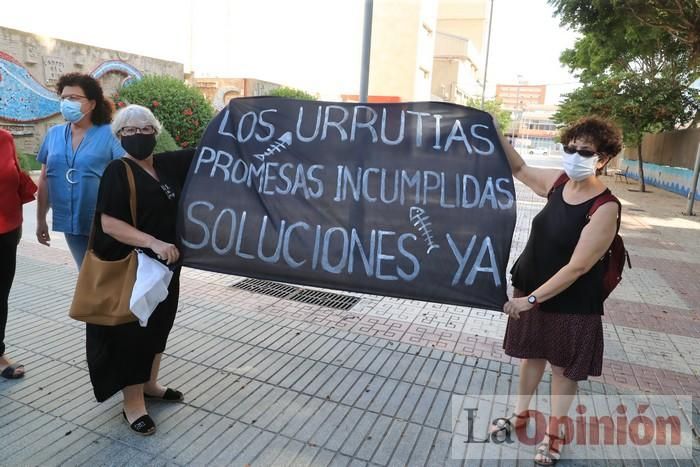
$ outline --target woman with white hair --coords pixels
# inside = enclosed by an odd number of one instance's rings
[[[161,130],[161,125],[148,108],[136,105],[129,105],[117,113],[111,127],[126,152],[123,160],[116,160],[108,165],[102,177],[97,198],[93,247],[95,254],[102,259],[112,261],[124,258],[135,248],[140,248],[148,255],[169,265],[174,271],[166,299],[157,306],[144,328],[136,322],[115,326],[87,325],[87,361],[96,399],[102,402],[121,390],[124,398],[123,416],[132,430],[142,435],[154,434],[156,428],[145,407],[145,398],[175,402],[184,400],[181,392],[161,386],[157,381],[161,359],[177,310],[179,294],[179,252],[176,246],[176,220],[179,197],[194,153],[193,149],[153,155],[157,136]],[[130,208],[130,193],[126,164],[130,167],[134,179],[137,201],[136,220],[132,219]]]

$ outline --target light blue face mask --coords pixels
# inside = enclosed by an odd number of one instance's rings
[[[60,110],[62,115],[67,122],[75,123],[81,120],[85,115],[81,110],[81,106],[80,102],[67,100],[62,100],[60,106]]]

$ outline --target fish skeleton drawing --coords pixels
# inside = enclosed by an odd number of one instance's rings
[[[432,229],[431,228],[432,224],[429,217],[426,213],[424,209],[415,206],[410,208],[409,218],[415,227],[417,227],[427,245],[427,255],[434,249],[439,248],[439,245],[434,242]]]
[[[60,99],[54,90],[47,88],[34,78],[20,62],[8,54],[0,51],[0,119],[17,123],[32,122],[49,118],[60,112]],[[136,68],[122,61],[112,60],[100,64],[90,75],[97,79],[108,73],[116,73],[126,76],[122,84],[126,85],[135,79],[141,79],[142,75]]]
[[[276,153],[280,153],[292,144],[292,133],[289,131],[285,133],[267,148],[264,153],[260,154],[256,154],[253,156],[263,162],[264,162],[265,158],[270,156]]]

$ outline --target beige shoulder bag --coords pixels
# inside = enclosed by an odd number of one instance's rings
[[[82,263],[69,315],[73,319],[91,324],[111,326],[137,321],[137,317],[131,313],[129,305],[137,270],[137,254],[134,249],[123,259],[115,261],[103,261],[92,251],[95,232],[95,222],[101,221],[96,214],[93,223],[86,254]],[[130,191],[130,207],[132,219],[132,225],[137,229],[136,216],[137,197],[132,169],[126,161],[122,160],[125,165]]]

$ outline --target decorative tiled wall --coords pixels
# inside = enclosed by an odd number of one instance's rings
[[[90,74],[100,80],[106,95],[110,96],[122,85],[147,74],[168,75],[183,79],[183,64],[118,51],[99,48],[88,45],[42,37],[26,32],[0,27],[0,127],[13,133],[19,152],[36,153],[48,127],[63,122],[59,112],[60,107],[55,85],[59,77],[65,73],[76,72]]]
[[[644,163],[644,177],[646,184],[658,187],[681,195],[687,197],[691,190],[690,186],[692,181],[693,170],[685,168],[665,166],[649,163]],[[623,170],[628,169],[627,176],[638,181],[639,179],[638,161],[623,159],[619,168]],[[700,182],[695,188],[695,199],[700,201]]]

